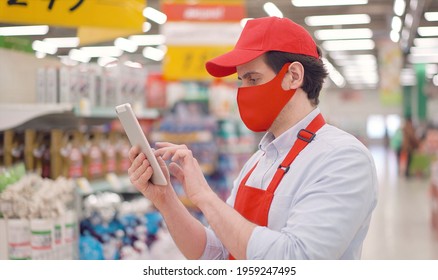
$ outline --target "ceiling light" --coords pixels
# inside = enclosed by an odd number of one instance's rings
[[[428,78],[432,78],[434,75],[438,73],[438,65],[436,64],[427,64],[425,68],[427,69],[425,69],[426,71],[426,75]]]
[[[351,50],[369,50],[374,49],[375,45],[374,41],[369,39],[366,39],[362,40],[344,40],[326,41],[322,43],[322,47],[327,51]]]
[[[350,39],[372,38],[373,34],[372,30],[368,28],[358,28],[354,29],[333,29],[319,30],[315,31],[315,37],[320,40],[329,40]]]
[[[142,64],[141,64],[137,62],[130,61],[126,61],[125,60],[124,65],[128,67],[140,69],[142,68]]]
[[[62,56],[58,56],[62,64],[69,66],[74,66],[78,65],[78,61],[74,60],[72,60],[68,55],[64,56],[66,55]]]
[[[45,42],[39,40],[35,40],[32,44],[32,49],[38,52],[54,55],[56,53],[58,49],[57,46],[51,43]]]
[[[46,57],[47,54],[43,52],[36,51],[35,54],[36,58],[41,59],[45,57]]]
[[[84,52],[87,56],[92,57],[118,57],[122,55],[123,54],[123,50],[113,46],[102,46],[98,47],[83,47],[79,49]]]
[[[417,9],[418,5],[418,0],[410,0],[410,8],[413,12],[414,11]]]
[[[142,27],[142,31],[145,33],[151,30],[152,26],[151,23],[147,22],[144,22]]]
[[[409,28],[411,28],[413,23],[413,18],[412,14],[408,13],[407,15],[406,13],[405,20],[405,26]]]
[[[410,68],[404,68],[401,70],[400,77],[400,84],[403,86],[412,86],[416,85],[416,78],[414,70]]]
[[[305,18],[305,23],[310,26],[317,26],[338,25],[362,24],[367,24],[371,22],[371,19],[369,15],[365,14],[350,14],[348,15],[336,15],[314,16],[310,16]]]
[[[100,65],[102,67],[108,67],[115,66],[118,59],[113,57],[99,57],[97,61],[98,65]]]
[[[165,44],[166,40],[166,37],[163,35],[134,35],[129,37],[128,38],[128,39],[134,42],[139,46],[147,46],[160,45]]]
[[[42,40],[45,42],[47,42],[55,45],[59,48],[74,48],[78,47],[80,42],[78,37],[59,37],[57,38],[46,38]]]
[[[333,0],[329,1],[325,0],[291,0],[292,5],[296,7],[304,7],[325,6],[330,6],[349,5],[358,5],[367,4],[369,0]]]
[[[424,55],[418,54],[414,55],[412,54],[407,56],[408,61],[413,64],[420,63],[438,63],[438,55]]]
[[[395,30],[391,30],[390,35],[390,39],[395,43],[399,42],[400,38],[400,36],[399,32],[398,32]]]
[[[392,19],[391,26],[392,30],[396,31],[397,33],[400,32],[401,29],[403,25],[402,22],[401,18],[397,16],[394,16]]]
[[[159,24],[164,24],[167,20],[167,16],[163,13],[151,7],[146,7],[143,11],[143,16],[147,17],[146,18],[151,20]]]
[[[336,69],[326,58],[322,58],[323,62],[326,67],[329,74],[329,78],[340,88],[345,87],[346,83],[345,79]]]
[[[142,52],[144,57],[155,61],[160,61],[164,58],[165,54],[165,52],[164,51],[157,48],[151,47],[145,47]]]
[[[418,30],[417,29],[419,35],[422,36],[428,37],[429,36],[438,36],[438,27],[434,26],[430,27],[419,27]]]
[[[83,51],[77,49],[73,49],[69,51],[69,58],[72,60],[78,61],[84,63],[88,63],[91,59],[91,57],[89,56]]]
[[[280,10],[274,3],[270,2],[266,2],[263,6],[264,11],[270,16],[274,16],[278,17],[283,18],[283,14]]]
[[[133,41],[123,38],[119,37],[114,41],[114,45],[118,48],[122,50],[127,52],[132,53],[136,52],[138,48],[138,45]]]
[[[410,49],[410,53],[415,55],[419,54],[424,55],[438,55],[438,49],[437,47],[433,48],[427,48],[413,47]]]
[[[435,38],[417,38],[413,40],[415,46],[420,47],[426,48],[427,47],[438,47],[438,40]]]
[[[4,27],[0,27],[0,36],[18,36],[37,35],[43,35],[47,34],[49,30],[49,26],[47,25],[37,25],[33,26],[18,26]]]
[[[395,0],[393,9],[395,14],[398,16],[402,16],[404,14],[406,6],[406,4],[405,0]]]
[[[428,21],[438,21],[438,12],[426,12],[424,15],[425,19]]]

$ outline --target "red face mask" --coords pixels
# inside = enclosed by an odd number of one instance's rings
[[[260,85],[248,87],[243,87],[238,89],[237,100],[240,116],[247,127],[254,132],[260,132],[267,131],[283,108],[292,97],[296,91],[296,89],[284,90],[281,85],[285,74],[288,70],[290,63],[286,63],[282,68],[278,74],[270,81]]]

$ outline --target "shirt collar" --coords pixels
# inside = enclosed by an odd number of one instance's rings
[[[269,146],[269,145],[273,145],[280,153],[287,152],[282,150],[289,149],[294,142],[297,137],[298,132],[302,129],[306,128],[310,123],[320,112],[319,106],[312,111],[305,117],[296,124],[283,133],[278,137],[276,138],[271,132],[267,132],[262,138],[259,144],[259,149],[266,152]]]

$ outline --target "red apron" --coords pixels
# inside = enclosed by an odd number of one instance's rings
[[[297,135],[297,139],[283,161],[278,168],[266,191],[264,190],[252,187],[246,185],[247,180],[257,165],[257,162],[251,169],[243,179],[240,184],[235,200],[234,207],[242,216],[251,222],[261,226],[267,226],[268,222],[268,216],[270,208],[275,192],[283,177],[289,170],[291,164],[299,153],[313,140],[317,132],[325,123],[325,121],[321,114],[318,114],[306,128],[299,131]],[[235,258],[230,253],[230,260]]]

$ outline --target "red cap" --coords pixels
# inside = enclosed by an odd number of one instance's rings
[[[236,66],[244,64],[269,51],[279,51],[297,54],[308,55],[319,59],[316,45],[310,34],[301,26],[291,20],[286,18],[270,17],[264,17],[251,20],[247,22],[233,50],[229,52],[210,60],[206,64],[207,71],[213,76],[218,77],[223,77],[236,73]]]

